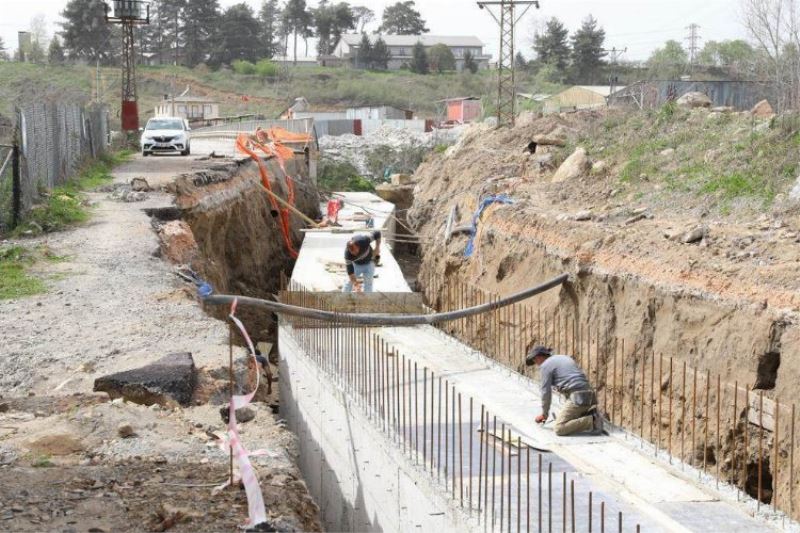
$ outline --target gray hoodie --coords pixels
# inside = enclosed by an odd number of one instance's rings
[[[586,376],[571,357],[564,355],[551,355],[539,368],[541,375],[542,414],[547,418],[550,410],[553,388],[563,394],[569,394],[573,392],[591,390],[591,386]]]

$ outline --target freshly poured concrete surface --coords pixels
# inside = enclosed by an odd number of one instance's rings
[[[588,529],[589,519],[585,500],[592,491],[594,528],[599,531],[600,501],[604,502],[606,528],[616,530],[618,511],[623,513],[625,530],[633,530],[637,524],[645,531],[752,531],[768,529],[768,524],[748,516],[740,506],[724,501],[677,470],[660,464],[616,436],[556,437],[550,428],[537,426],[532,420],[541,407],[538,385],[496,363],[431,326],[407,328],[378,328],[374,330],[388,345],[417,365],[418,380],[424,379],[423,368],[444,379],[465,398],[473,397],[477,414],[481,404],[518,436],[552,453],[542,453],[543,475],[552,464],[552,493],[544,486],[542,524],[547,531],[549,519],[556,530],[563,526],[563,471],[575,483],[576,504],[575,527],[580,530]],[[292,330],[282,326],[279,333],[283,375],[290,377],[285,400],[285,415],[305,443],[303,465],[313,494],[323,501],[323,519],[331,529],[408,531],[413,529],[466,530],[486,528],[485,524],[468,519],[469,500],[462,511],[459,486],[452,501],[445,499],[454,492],[452,483],[443,479],[441,471],[420,465],[422,458],[404,454],[351,397],[330,379],[292,338]],[[344,246],[353,233],[307,233],[292,279],[313,291],[339,291],[344,281]],[[450,471],[459,465],[466,472],[464,484],[473,487],[472,497],[476,499],[480,425],[475,414],[471,424],[462,416],[458,454],[452,445],[447,453]],[[531,469],[526,468],[527,457],[509,457],[492,447],[492,461],[508,460],[513,474],[522,459],[521,494],[531,493],[531,507],[522,499],[521,530],[527,530],[527,513],[531,512],[531,530],[538,529],[538,452],[531,451]],[[377,270],[376,292],[411,292],[386,242],[381,255],[385,266]],[[390,228],[390,209],[364,193],[353,193],[352,202],[369,206],[377,228]],[[418,426],[426,414],[418,410],[416,427],[410,418],[401,430],[412,432],[429,451],[436,437]],[[495,526],[499,526],[499,479],[495,479]],[[516,527],[516,498],[504,504],[505,522],[510,505]],[[513,475],[503,487],[515,495],[517,482]],[[547,497],[552,497],[552,511],[548,512]],[[390,385],[390,395],[401,391]],[[524,472],[530,470],[530,488]],[[472,434],[472,455],[468,442]],[[349,215],[342,214],[345,225]]]

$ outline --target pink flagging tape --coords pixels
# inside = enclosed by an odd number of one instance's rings
[[[253,526],[267,521],[265,506],[257,476],[249,459],[252,454],[246,450],[239,436],[236,422],[235,411],[250,404],[259,386],[259,375],[257,371],[255,388],[250,394],[232,397],[229,408],[228,438],[222,443],[225,449],[231,448],[238,464],[242,482],[244,486],[248,502],[248,520],[245,526]],[[235,314],[238,301],[233,301],[229,317],[241,332],[247,344],[251,356],[255,359],[255,348],[244,326]],[[232,479],[227,482],[232,485],[236,482]],[[260,449],[258,454],[269,453]]]

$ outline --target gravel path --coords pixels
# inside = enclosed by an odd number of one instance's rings
[[[171,265],[154,256],[159,244],[143,208],[172,205],[172,196],[161,192],[151,192],[145,202],[125,203],[111,198],[109,193],[89,193],[95,208],[90,222],[77,228],[39,238],[19,241],[26,246],[47,245],[56,255],[68,257],[66,261],[55,263],[40,262],[34,271],[47,280],[48,292],[34,297],[0,302],[0,391],[9,396],[58,392],[62,394],[91,390],[95,377],[114,371],[137,367],[175,351],[192,351],[198,366],[226,359],[227,329],[223,323],[206,316],[195,300],[193,290],[173,274]],[[115,183],[128,183],[132,177],[145,177],[151,185],[164,183],[183,173],[203,168],[207,163],[194,158],[137,156],[114,171]]]

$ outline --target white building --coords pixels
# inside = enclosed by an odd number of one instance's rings
[[[391,59],[388,64],[389,70],[398,70],[411,62],[415,43],[420,42],[428,49],[436,45],[443,44],[450,48],[456,60],[456,68],[460,71],[464,69],[464,57],[467,52],[471,53],[479,69],[488,69],[491,55],[483,53],[485,45],[479,38],[472,36],[403,35],[367,35],[373,44],[381,37],[386,43],[391,55]],[[323,64],[327,66],[341,65],[352,66],[363,37],[362,34],[344,34],[332,55],[325,58]]]

